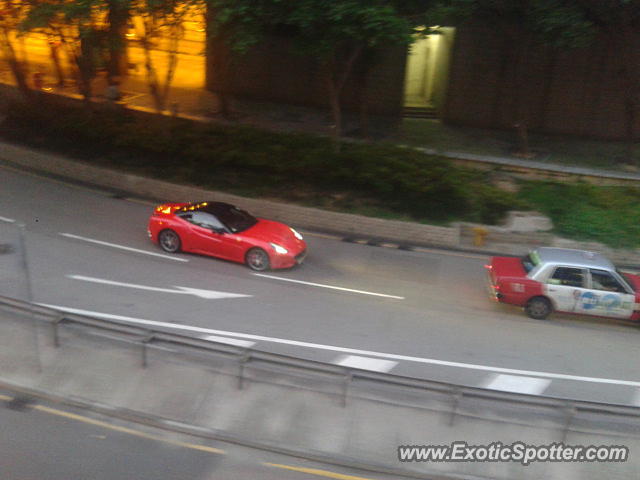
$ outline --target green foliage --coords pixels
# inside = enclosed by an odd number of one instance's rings
[[[585,13],[584,9],[573,0],[441,0],[433,10],[433,15],[442,19],[441,23],[461,23],[472,17],[488,21],[504,29],[516,28],[533,34],[537,40],[544,44],[568,48],[582,47],[587,45],[594,40],[594,23]],[[594,0],[595,4],[601,0]]]
[[[629,187],[600,187],[587,184],[575,185],[537,182],[528,185],[521,192],[522,197],[551,217],[558,233],[573,238],[598,241],[614,247],[637,248],[640,244],[640,189]]]
[[[284,0],[205,0],[210,13],[208,19],[209,37],[222,39],[228,48],[236,54],[244,54],[252,47],[260,42],[266,33],[273,29],[275,25],[279,24],[284,14]]]
[[[288,24],[294,26],[299,30],[298,44],[317,57],[323,58],[333,55],[337,49],[346,44],[352,45],[357,44],[369,47],[374,47],[384,44],[389,45],[410,44],[412,27],[406,19],[396,9],[392,4],[381,2],[372,2],[368,0],[344,0],[337,2],[327,2],[323,0],[297,0],[291,3],[293,7],[284,21]]]

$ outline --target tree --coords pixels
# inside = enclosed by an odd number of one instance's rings
[[[131,15],[131,0],[106,0],[107,18],[108,27],[107,30],[107,43],[109,55],[109,59],[107,65],[107,70],[110,82],[116,77],[120,76],[127,68],[128,61],[126,43],[125,37],[129,20]]]
[[[282,22],[286,13],[285,0],[206,0],[207,38],[207,55],[212,66],[212,73],[215,78],[215,88],[220,98],[220,112],[224,118],[228,118],[232,115],[229,99],[229,83],[230,73],[235,60],[245,54],[254,46],[264,39],[266,34]]]
[[[144,52],[147,83],[157,111],[161,112],[165,110],[171,85],[178,62],[178,49],[180,41],[184,35],[184,22],[187,16],[202,5],[198,0],[140,0],[134,3],[130,13],[140,20],[136,25],[139,31],[137,36]],[[161,46],[165,53],[166,66],[163,77],[159,72],[158,64],[154,59],[153,52]]]
[[[92,81],[96,74],[97,69],[103,62],[103,55],[105,43],[105,34],[101,27],[105,22],[106,9],[104,4],[98,0],[82,0],[78,1],[56,0],[43,1],[33,0],[29,4],[29,9],[24,21],[20,24],[20,28],[27,31],[38,30],[50,33],[55,40],[59,41],[74,66],[74,73],[79,90],[85,101],[89,102],[92,95]]]
[[[9,66],[19,89],[25,97],[30,97],[31,93],[27,80],[27,59],[21,56],[15,45],[18,33],[18,27],[25,18],[29,7],[23,2],[12,0],[2,0],[0,3],[0,43],[5,60]]]
[[[339,149],[339,139],[343,131],[342,96],[345,85],[354,72],[354,66],[367,50],[382,46],[409,45],[412,41],[412,30],[411,23],[397,11],[394,2],[372,2],[368,0],[344,0],[337,2],[327,2],[323,0],[291,0],[288,4],[289,13],[285,22],[299,30],[295,40],[303,52],[313,56],[321,65],[334,124],[333,133],[336,148]]]

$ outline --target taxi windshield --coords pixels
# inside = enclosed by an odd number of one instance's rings
[[[525,271],[528,273],[536,266],[540,263],[539,257],[535,251],[528,254],[521,258],[521,262]]]
[[[634,283],[628,276],[626,273],[616,269],[616,271],[620,277],[622,277],[626,283],[634,292],[638,290],[637,289]]]

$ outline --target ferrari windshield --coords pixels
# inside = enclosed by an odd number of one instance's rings
[[[215,215],[228,229],[232,233],[237,233],[245,231],[256,224],[258,220],[247,212],[229,204],[221,203],[205,203],[199,210]]]

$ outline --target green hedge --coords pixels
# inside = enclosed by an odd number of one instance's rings
[[[536,182],[526,186],[520,193],[523,198],[551,217],[557,232],[570,238],[599,241],[614,247],[640,247],[640,189],[629,187],[601,187],[588,184],[565,184]]]
[[[5,138],[41,145],[94,162],[123,168],[145,174],[210,188],[305,202],[346,209],[358,205],[389,212],[420,221],[443,222],[461,220],[495,223],[510,209],[520,208],[524,205],[512,194],[488,185],[486,174],[455,167],[446,159],[388,145],[344,144],[341,152],[336,153],[329,139],[301,134],[280,134],[244,127],[229,127],[161,117],[132,115],[114,110],[89,111],[77,108],[14,104],[8,110],[2,131]],[[335,202],[323,201],[335,197]]]

